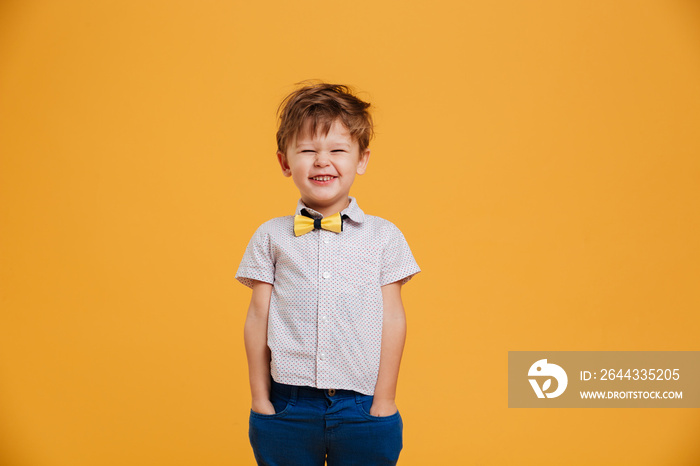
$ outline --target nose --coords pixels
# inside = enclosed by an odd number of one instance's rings
[[[330,163],[329,159],[329,155],[324,151],[318,151],[314,163],[315,167],[324,167],[329,165]]]

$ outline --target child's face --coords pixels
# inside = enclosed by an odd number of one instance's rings
[[[304,204],[326,216],[343,210],[348,204],[348,196],[356,174],[364,175],[369,160],[370,150],[366,149],[360,154],[358,142],[352,138],[348,129],[337,119],[332,125],[327,135],[318,134],[312,135],[310,130],[302,130],[288,146],[285,154],[278,151],[277,155],[284,175],[292,178],[300,193]]]

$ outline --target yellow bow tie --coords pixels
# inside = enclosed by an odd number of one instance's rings
[[[315,229],[323,229],[334,232],[339,233],[342,231],[342,219],[340,213],[335,214],[321,219],[316,219],[301,215],[296,215],[294,219],[294,230],[295,236],[300,236],[309,232]]]

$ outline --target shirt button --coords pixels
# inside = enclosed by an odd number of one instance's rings
[[[326,354],[322,352],[321,354],[320,352],[319,358],[321,361],[325,361],[327,358]]]
[[[323,241],[325,244],[329,244],[330,243],[330,239],[328,238],[324,238]]]
[[[326,279],[330,278],[330,273],[328,272],[324,272],[322,275],[324,279]]]
[[[321,317],[321,320],[324,322],[328,322],[329,320],[328,316],[325,316],[325,315]]]

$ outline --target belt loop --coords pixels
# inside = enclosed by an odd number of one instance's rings
[[[298,390],[299,390],[297,386],[292,386],[291,389],[290,397],[289,402],[293,407],[296,403],[298,395]]]

